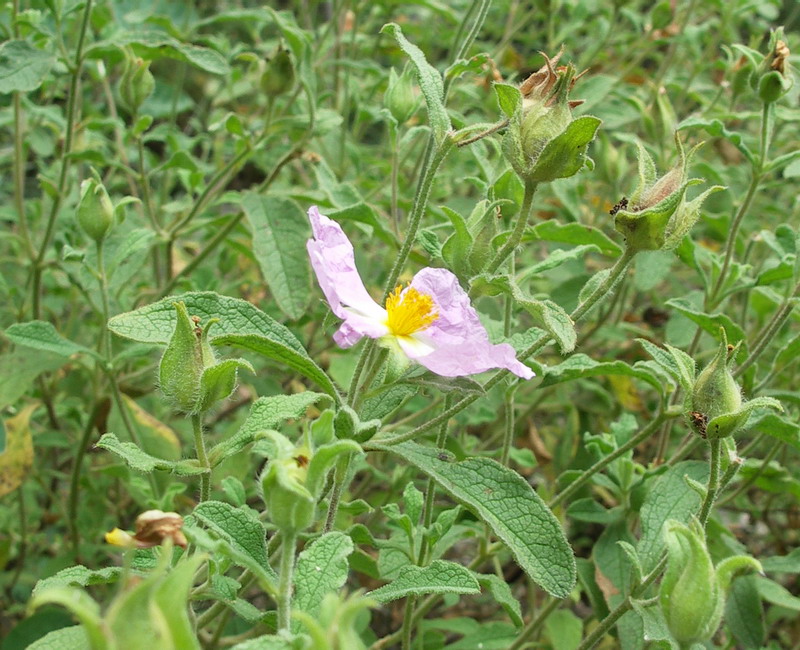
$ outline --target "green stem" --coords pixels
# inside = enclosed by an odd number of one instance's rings
[[[562,601],[558,599],[552,598],[540,611],[537,616],[526,625],[512,644],[508,648],[508,650],[520,650],[530,638],[534,636],[541,628],[550,615],[558,606]]]
[[[365,395],[369,390],[379,371],[388,356],[389,352],[388,348],[381,348],[376,356],[374,354],[370,364],[370,368],[361,384],[361,390],[356,390],[354,397],[351,402],[354,409],[358,409]]]
[[[603,298],[607,298],[631,263],[635,256],[636,252],[626,249],[610,270],[607,276],[584,301],[580,303],[570,315],[571,319],[576,322],[588,314],[595,305]]]
[[[514,251],[521,241],[529,220],[534,195],[539,184],[526,181],[523,199],[519,215],[513,231],[487,268],[486,272],[490,274],[495,272],[499,267]]]
[[[743,373],[754,363],[767,347],[771,343],[774,341],[774,337],[784,324],[793,311],[794,306],[792,302],[792,298],[786,298],[775,313],[770,321],[756,337],[757,342],[747,359],[734,371],[733,376],[738,377]],[[793,292],[795,296],[800,290],[800,284],[798,284]]]
[[[20,539],[19,548],[16,560],[17,565],[14,573],[9,583],[6,587],[6,591],[11,594],[13,589],[22,573],[24,567],[28,549],[27,518],[27,514],[23,488],[23,484],[17,488],[18,508],[20,531]]]
[[[357,395],[358,388],[360,384],[361,375],[371,356],[376,345],[375,339],[368,339],[363,346],[353,373],[347,395],[348,404],[352,406],[355,402]]]
[[[333,528],[338,511],[340,500],[345,487],[345,483],[349,472],[352,455],[348,453],[343,455],[337,462],[334,473],[334,482],[325,523],[324,528],[324,532],[330,532]]]
[[[642,429],[641,431],[611,453],[597,461],[594,465],[584,472],[574,481],[552,499],[548,505],[552,509],[566,500],[583,487],[596,474],[603,470],[612,462],[640,444],[651,436],[658,428],[667,416],[662,412]]]
[[[279,582],[277,599],[278,611],[278,630],[289,630],[290,625],[293,575],[297,535],[295,531],[283,531],[283,537],[280,557]]]
[[[401,634],[402,638],[401,646],[402,650],[411,650],[411,646],[413,623],[413,613],[417,598],[415,596],[412,595],[407,597],[405,605]]]
[[[719,490],[720,479],[721,439],[713,439],[709,441],[710,455],[709,475],[705,497],[698,517],[700,524],[705,527],[710,515]]]
[[[771,137],[771,115],[774,104],[764,104],[762,112],[759,158],[753,166],[751,180],[746,195],[735,216],[730,226],[726,243],[724,260],[720,273],[709,297],[707,307],[713,307],[717,304],[729,270],[739,230],[742,222],[748,211],[762,179]]]
[[[647,575],[639,586],[633,590],[630,595],[602,620],[598,626],[593,630],[591,634],[584,639],[577,650],[589,650],[595,646],[606,634],[621,617],[632,608],[632,600],[640,597],[650,585],[654,583],[666,566],[667,558],[666,553],[654,569]]]
[[[429,478],[427,483],[424,503],[422,515],[422,525],[426,532],[430,528],[433,518],[433,506],[435,495],[435,489],[436,485],[433,479]],[[430,550],[429,538],[426,533],[420,545],[417,565],[421,566],[425,566],[429,559],[428,555]],[[448,428],[448,422],[446,420],[440,424],[437,436],[436,445],[437,449],[444,449],[447,440]],[[453,398],[452,394],[448,394],[445,400],[444,407],[445,411],[452,404]]]
[[[78,501],[80,486],[80,476],[82,468],[82,463],[92,435],[100,405],[96,402],[86,422],[73,464],[71,474],[67,516],[74,556],[77,562],[79,547],[79,540],[77,524],[77,517]]]
[[[201,467],[205,468],[205,472],[200,475],[201,481],[201,485],[200,502],[208,501],[210,494],[210,481],[211,467],[206,453],[205,444],[202,427],[202,414],[193,414],[191,417],[195,444],[198,461]]]
[[[67,177],[71,159],[69,155],[72,150],[75,126],[75,114],[78,101],[78,86],[83,64],[83,48],[92,8],[92,0],[87,0],[84,9],[71,75],[67,105],[66,126],[64,138],[64,145],[61,155],[61,166],[56,195],[53,199],[46,226],[45,234],[33,264],[32,297],[32,310],[34,319],[40,318],[41,312],[40,298],[42,274],[44,267],[43,263],[51,242],[57,217],[65,194]]]
[[[510,387],[506,393],[504,401],[504,429],[503,442],[500,463],[507,466],[514,435],[514,426],[515,420],[514,416],[515,404],[515,392],[513,387]]]
[[[438,146],[430,163],[424,171],[418,187],[409,221],[407,232],[399,253],[389,274],[385,287],[383,298],[384,302],[395,288],[396,284],[409,255],[416,238],[420,223],[428,203],[432,186],[439,167],[453,147],[453,140],[447,135],[445,140]]]
[[[224,183],[229,174],[235,169],[237,165],[253,153],[260,141],[260,139],[253,145],[248,143],[241,152],[228,162],[222,169],[218,171],[208,183],[188,213],[169,228],[171,239],[172,242],[183,228],[190,223],[199,212],[205,207],[212,197]]]

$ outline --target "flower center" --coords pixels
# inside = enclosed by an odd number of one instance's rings
[[[396,336],[408,336],[426,328],[438,318],[438,312],[431,296],[422,293],[411,287],[407,287],[404,291],[402,286],[398,285],[394,291],[388,297],[385,305],[388,315],[386,324],[392,334]]]

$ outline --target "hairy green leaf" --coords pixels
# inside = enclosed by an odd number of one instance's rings
[[[477,514],[508,547],[523,570],[550,594],[560,598],[567,597],[576,582],[576,570],[574,556],[557,519],[527,482],[516,472],[488,458],[472,458],[455,463],[448,455],[412,442],[405,442],[391,447],[377,447],[402,458],[432,478],[451,496]]]

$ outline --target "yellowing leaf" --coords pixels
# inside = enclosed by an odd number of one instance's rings
[[[27,406],[15,416],[5,420],[6,440],[5,450],[0,456],[0,497],[5,496],[20,486],[31,468],[33,460],[33,448],[30,427],[30,417],[39,405],[35,403]]]
[[[170,460],[178,460],[181,455],[181,443],[173,429],[142,408],[132,399],[126,395],[122,395],[124,402],[138,424],[145,429],[147,441],[151,443],[145,445],[150,451]]]
[[[628,376],[620,375],[609,375],[608,379],[614,394],[618,401],[625,411],[634,412],[645,412],[644,404],[637,388],[632,378]]]

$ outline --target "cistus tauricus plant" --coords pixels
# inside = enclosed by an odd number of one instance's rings
[[[0,169],[4,172],[0,274],[0,642],[4,650],[422,650],[794,648],[800,646],[797,620],[800,526],[798,358],[800,116],[795,72],[799,22],[796,6],[778,2],[510,2],[160,2],[14,0],[0,7]]]

